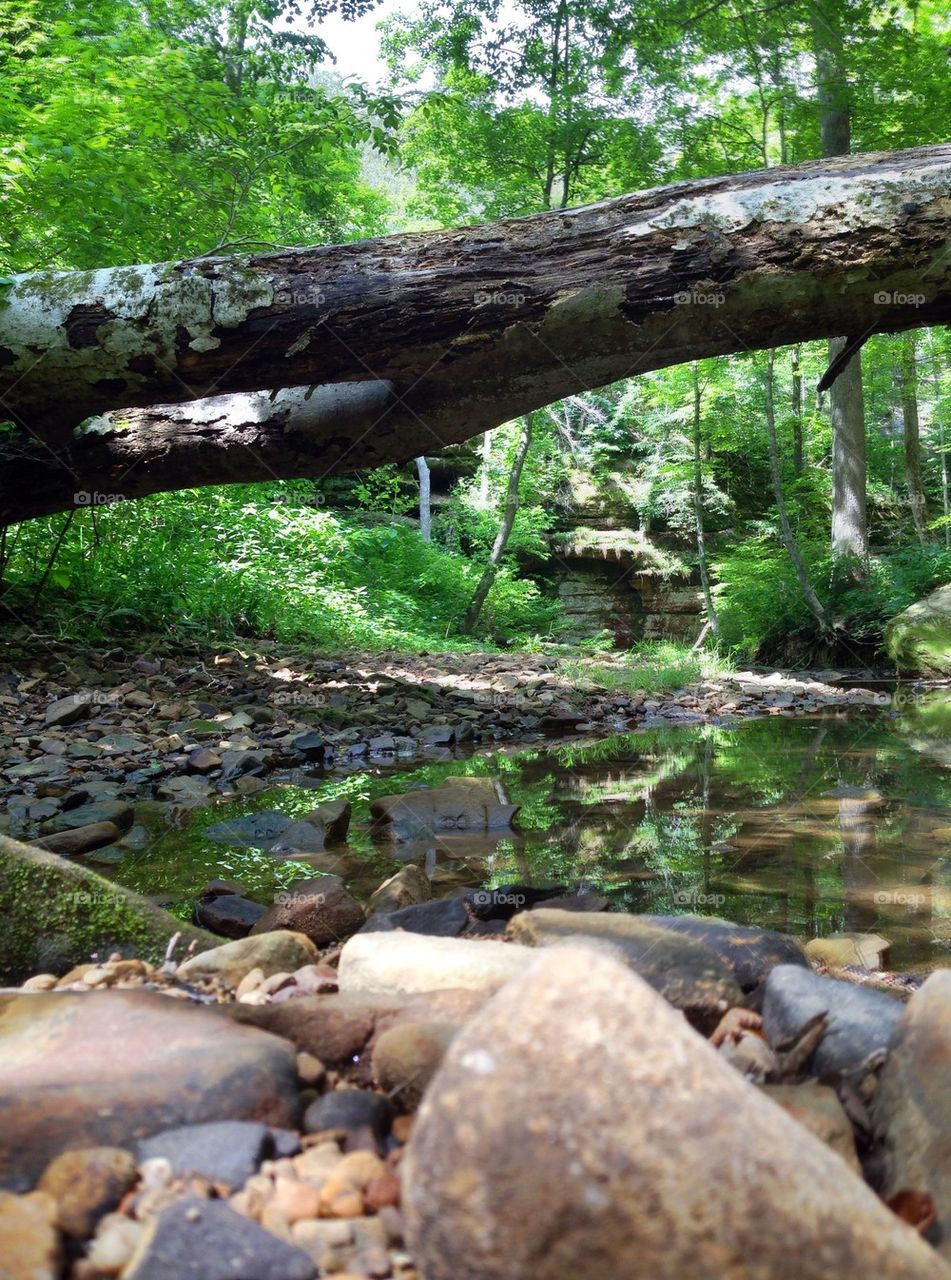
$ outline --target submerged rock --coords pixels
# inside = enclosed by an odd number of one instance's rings
[[[276,811],[262,811],[249,815],[233,818],[213,824],[205,829],[204,835],[209,839],[237,847],[270,847],[291,824],[292,819]]]
[[[392,912],[427,901],[431,898],[431,886],[428,876],[416,865],[411,863],[403,867],[378,887],[369,898],[368,907],[372,913],[385,913]]]
[[[856,1069],[873,1053],[886,1047],[892,1032],[902,1015],[903,1005],[893,997],[877,990],[821,976],[797,966],[783,965],[773,969],[767,980],[763,1005],[763,1028],[770,1045],[775,1049],[796,1039],[810,1020],[822,1013],[828,1014],[827,1028],[811,1060],[812,1071],[819,1076],[838,1076]]]
[[[820,1142],[740,1077],[650,987],[613,958],[569,946],[545,952],[486,1005],[457,1036],[426,1093],[401,1167],[408,1245],[426,1280],[685,1280],[869,1280],[937,1280],[947,1272],[934,1253]]]
[[[328,846],[344,842],[347,836],[353,806],[349,801],[341,799],[324,803],[313,810],[302,819],[289,824],[274,843],[269,846],[269,852],[277,856],[298,853],[315,853],[324,852]]]
[[[516,916],[508,926],[508,937],[527,946],[549,946],[571,941],[594,942],[611,947],[621,954],[625,963],[676,1007],[682,1010],[690,1022],[706,1033],[713,1031],[725,1011],[743,1002],[742,992],[729,969],[710,948],[690,936],[667,929],[645,918],[617,913],[576,913],[540,907]]]
[[[295,1122],[298,1106],[295,1052],[290,1044],[252,1028],[236,1025],[212,1011],[152,993],[120,990],[88,993],[50,992],[0,995],[0,1186],[19,1189],[31,1186],[52,1158],[71,1147],[129,1146],[142,1137],[174,1125],[221,1119],[249,1119],[279,1126]]]
[[[378,832],[387,838],[399,842],[417,841],[434,835],[451,837],[489,831],[510,830],[519,806],[509,804],[500,796],[501,788],[490,779],[477,777],[448,778],[439,787],[411,792],[404,795],[382,796],[371,802],[370,809]]]
[[[928,1193],[933,1200],[938,1220],[932,1236],[939,1252],[951,1262],[951,970],[941,970],[931,975],[905,1008],[890,1041],[889,1054],[876,1095],[874,1113],[876,1131],[884,1145],[884,1192],[887,1197],[906,1190]]]

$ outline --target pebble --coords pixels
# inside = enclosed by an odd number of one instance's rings
[[[389,1102],[380,1094],[354,1089],[339,1089],[326,1094],[309,1105],[305,1113],[302,1128],[305,1133],[314,1134],[344,1133],[348,1148],[365,1148],[381,1151],[390,1127],[391,1109]]]
[[[117,1206],[124,1195],[138,1180],[135,1161],[127,1150],[116,1147],[95,1147],[70,1150],[56,1157],[45,1169],[38,1183],[38,1188],[50,1194],[57,1203],[57,1224],[66,1235],[81,1239],[92,1235],[99,1219]]]
[[[20,1197],[0,1190],[0,1275],[3,1280],[56,1280],[60,1273],[61,1250],[55,1223],[57,1208],[55,1200],[46,1192],[40,1190]]]

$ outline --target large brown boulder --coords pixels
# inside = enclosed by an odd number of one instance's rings
[[[940,970],[931,975],[909,1002],[893,1034],[889,1048],[889,1055],[875,1100],[875,1125],[884,1144],[885,1195],[891,1196],[902,1190],[925,1192],[933,1198],[937,1215],[934,1239],[938,1250],[951,1262],[951,970]]]
[[[7,993],[0,995],[0,1186],[19,1191],[31,1187],[50,1161],[63,1151],[83,1147],[115,1146],[131,1149],[141,1137],[178,1125],[223,1119],[257,1120],[278,1126],[293,1124],[297,1120],[298,1100],[295,1051],[290,1044],[265,1032],[231,1023],[210,1010],[156,994],[129,989],[80,994],[71,992]]]
[[[402,1164],[408,1246],[426,1280],[762,1280],[947,1280],[951,1272],[913,1230],[895,1217],[836,1155],[742,1078],[649,986],[612,957],[567,947],[547,950],[486,1005],[455,1038],[424,1099]]]

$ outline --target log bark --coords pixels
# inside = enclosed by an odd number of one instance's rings
[[[475,227],[248,257],[20,277],[0,295],[0,415],[13,425],[0,432],[0,512],[6,523],[83,503],[211,483],[320,475],[410,459],[467,438],[567,395],[690,359],[846,334],[902,330],[951,321],[951,145],[841,159],[657,188],[604,203]]]

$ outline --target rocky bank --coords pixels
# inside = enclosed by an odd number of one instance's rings
[[[699,917],[649,918],[602,911],[597,899],[511,887],[466,895],[458,936],[446,936],[443,917],[397,904],[422,895],[417,868],[407,867],[345,941],[321,949],[307,933],[275,927],[155,965],[117,957],[31,978],[0,993],[0,1270],[6,1280],[308,1280],[320,1276],[404,1280],[637,1280],[649,1277],[951,1277],[951,1133],[941,1084],[951,1063],[951,971],[935,971],[916,991],[852,964],[837,978],[819,974],[796,938]]]

